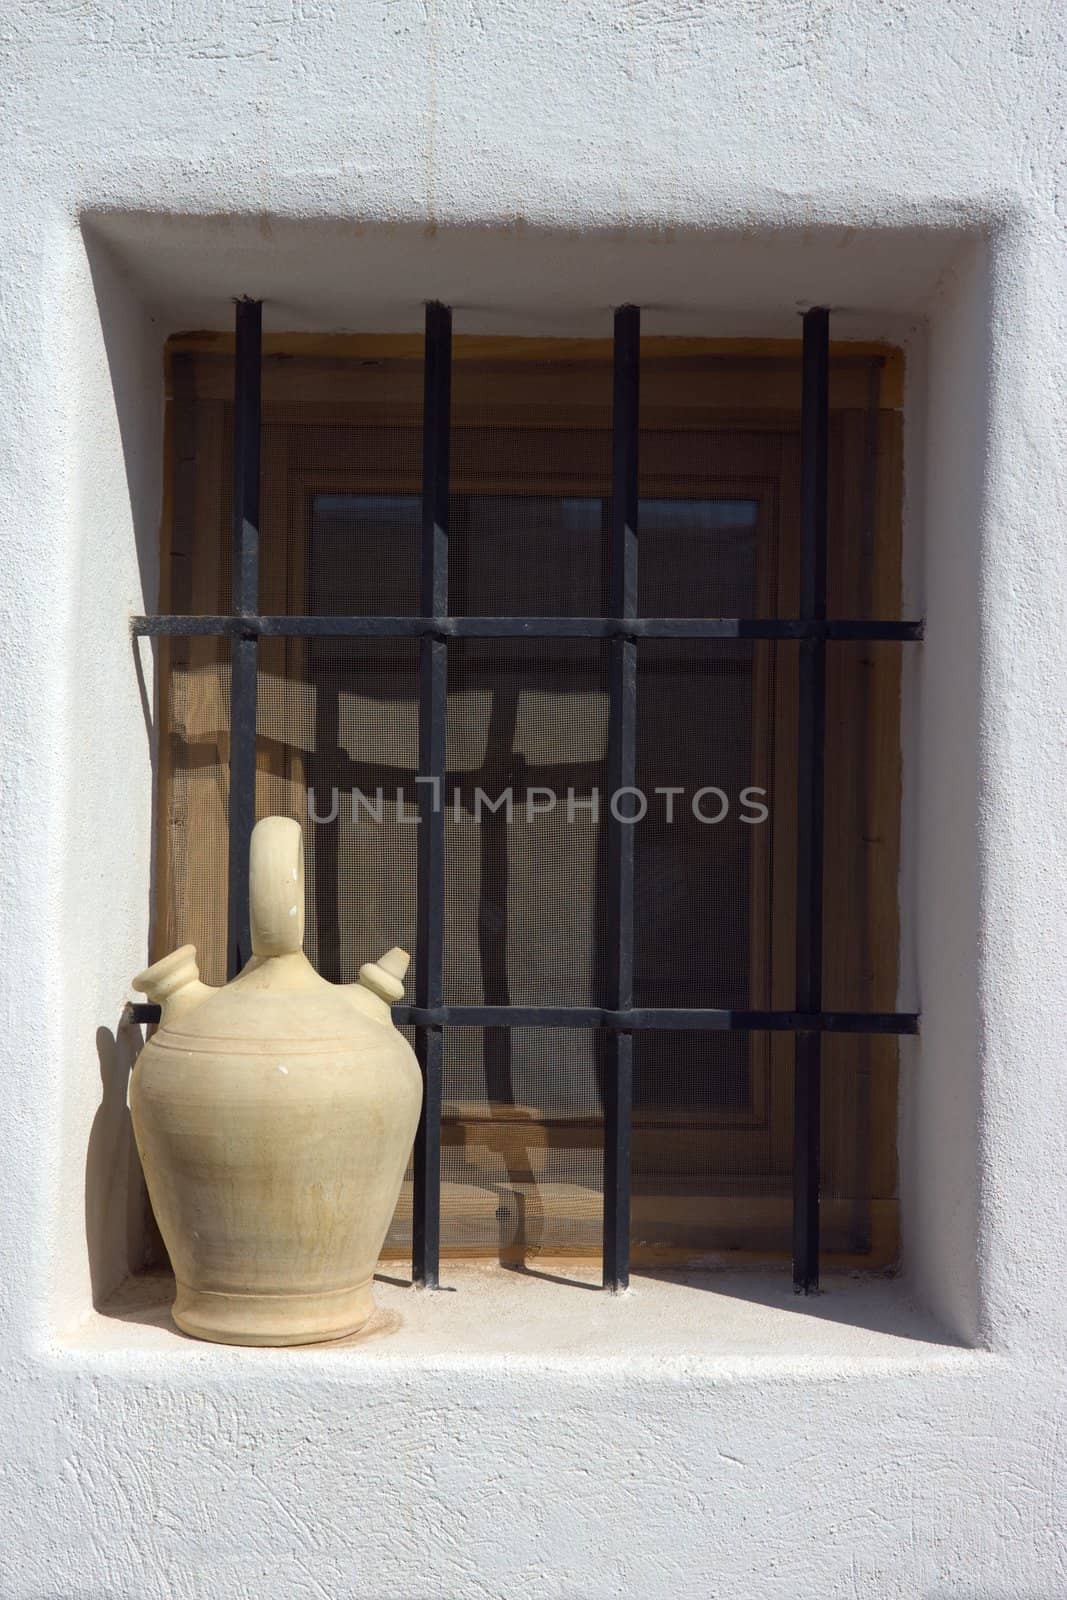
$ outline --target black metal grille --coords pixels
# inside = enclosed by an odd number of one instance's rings
[[[435,1288],[439,1275],[443,1031],[446,1027],[605,1029],[603,1282],[614,1291],[627,1286],[629,1274],[634,1033],[648,1030],[790,1032],[795,1035],[793,1203],[793,1278],[798,1292],[818,1288],[821,1040],[823,1033],[915,1034],[919,1019],[912,1013],[827,1012],[822,1009],[823,811],[826,646],[844,640],[919,641],[920,622],[827,619],[826,594],[829,313],[815,308],[803,317],[801,448],[801,581],[798,618],[643,617],[637,614],[639,382],[640,310],[626,305],[614,314],[612,511],[608,617],[448,615],[448,543],[452,312],[440,303],[426,307],[420,612],[417,616],[258,615],[259,561],[261,306],[244,299],[236,307],[232,614],[136,617],[136,636],[225,636],[232,641],[229,832],[228,973],[235,976],[248,958],[248,846],[254,820],[257,659],[260,638],[412,638],[419,648],[419,898],[413,1005],[394,1007],[395,1020],[414,1025],[425,1099],[415,1146],[413,1197],[413,1278]],[[637,640],[798,640],[800,655],[795,1009],[785,1011],[634,1006],[634,829],[612,814],[609,823],[609,892],[605,939],[609,1006],[445,1005],[444,997],[445,780],[449,641],[475,638],[601,639],[610,653],[609,777],[614,792],[634,786],[637,760]],[[159,1007],[132,1006],[136,1021],[158,1022]]]

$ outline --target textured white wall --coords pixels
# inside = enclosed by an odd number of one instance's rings
[[[0,197],[0,604],[3,1093],[0,1097],[0,1594],[7,1596],[576,1596],[1050,1596],[1067,1592],[1062,1542],[1067,1171],[1067,946],[1065,410],[1064,18],[1058,7],[772,0],[495,3],[443,0],[260,7],[243,0],[109,6],[83,1],[7,10],[0,33],[4,183]],[[151,802],[150,736],[125,618],[154,599],[161,443],[161,341],[176,326],[226,326],[233,293],[267,294],[273,326],[416,327],[424,295],[453,299],[466,329],[599,332],[615,300],[643,301],[649,331],[793,333],[797,303],[829,300],[839,332],[904,338],[911,352],[907,573],[930,634],[908,683],[905,893],[926,1027],[905,1068],[904,1196],[912,1292],[977,1353],[965,1360],[781,1365],[763,1357],[627,1362],[641,1297],[618,1302],[617,1347],[605,1366],[558,1347],[488,1364],[433,1352],[374,1362],[357,1349],[323,1361],[79,1343],[83,1315],[137,1254],[136,1183],[120,1112],[128,1043],[110,1038],[146,944]]]

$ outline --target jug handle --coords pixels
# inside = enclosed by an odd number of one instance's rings
[[[305,923],[304,849],[302,829],[296,821],[287,817],[272,816],[260,820],[252,830],[250,852],[250,928],[253,956],[261,958],[300,952],[303,947]]]

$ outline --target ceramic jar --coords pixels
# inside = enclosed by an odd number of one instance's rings
[[[297,822],[273,816],[258,823],[252,835],[250,874],[252,957],[240,975],[220,990],[200,983],[193,946],[184,946],[138,976],[132,986],[163,1006],[161,1023],[140,1054],[131,1079],[130,1110],[150,1197],[178,1280],[173,1319],[187,1333],[209,1340],[246,1345],[286,1345],[336,1339],[358,1330],[373,1313],[372,1276],[403,1179],[421,1105],[421,1075],[413,1053],[391,1021],[390,1004],[401,998],[408,957],[397,948],[361,969],[358,984],[335,986],[318,976],[303,953],[304,900],[303,837]]]

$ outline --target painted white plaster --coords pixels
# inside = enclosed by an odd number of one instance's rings
[[[1064,14],[1042,0],[875,4],[875,0],[548,0],[353,0],[349,5],[190,0],[167,6],[49,1],[3,14],[0,492],[0,813],[3,1087],[0,1103],[0,1594],[6,1596],[535,1596],[1060,1596],[1067,1590],[1062,1538],[1067,1184],[1066,758],[1067,274],[1064,270]],[[175,327],[225,325],[233,293],[267,294],[269,326],[415,328],[423,296],[450,298],[470,331],[602,332],[615,301],[642,301],[649,331],[792,333],[798,304],[829,300],[839,332],[903,338],[910,351],[906,580],[929,625],[905,709],[907,983],[918,985],[925,1033],[906,1064],[902,1169],[909,1284],[882,1285],[871,1356],[871,1289],[840,1287],[840,1325],[786,1299],[750,1316],[693,1287],[684,1303],[642,1289],[616,1301],[529,1281],[522,1299],[479,1281],[413,1305],[394,1340],[305,1355],[218,1353],[88,1311],[137,1262],[137,1181],[121,1108],[129,1041],[111,1042],[130,974],[144,964],[151,851],[151,741],[125,618],[155,597],[160,478],[162,340]]]

